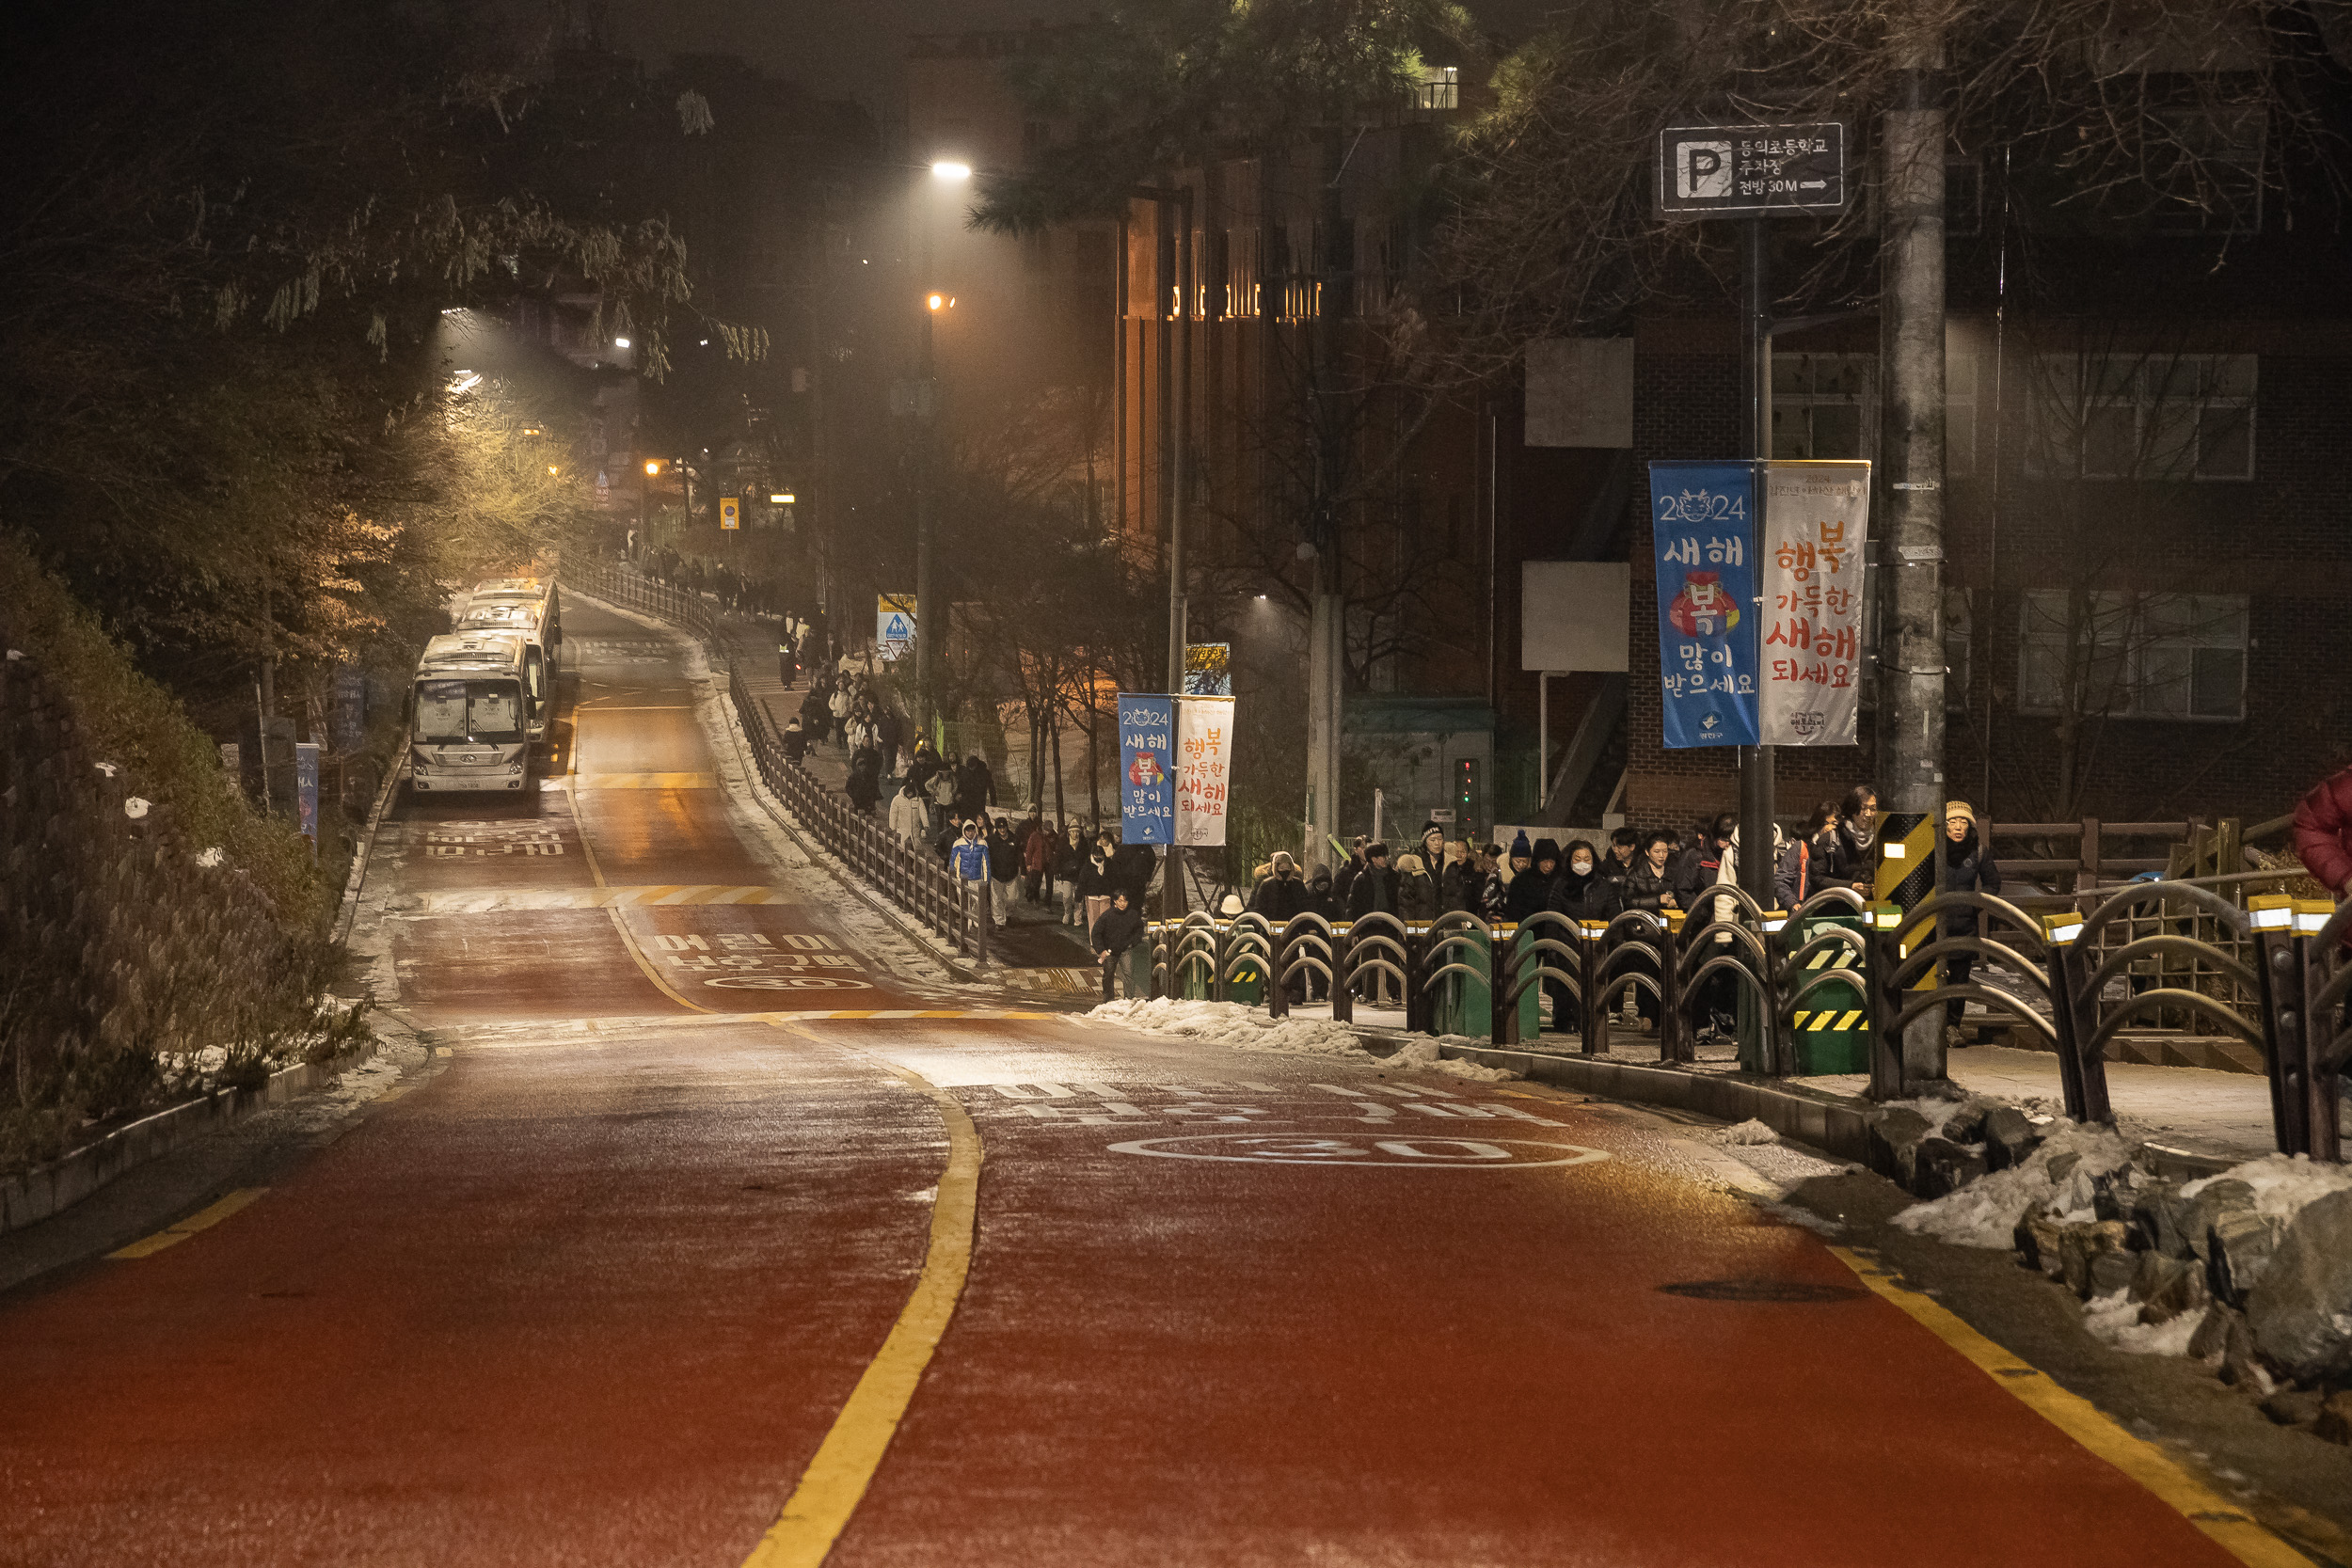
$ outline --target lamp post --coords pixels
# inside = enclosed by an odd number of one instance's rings
[[[935,475],[940,399],[935,379],[934,326],[941,313],[953,307],[953,296],[941,288],[926,284],[914,411],[918,426],[915,471],[916,597],[915,646],[918,719],[925,734],[931,734],[936,722],[937,654],[946,636],[948,617],[936,594],[933,537],[936,526]],[[972,167],[961,161],[943,159],[930,165],[930,177],[938,188],[961,186],[971,179]],[[934,270],[933,225],[924,221],[921,252],[926,275]]]

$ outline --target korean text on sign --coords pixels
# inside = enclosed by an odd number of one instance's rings
[[[1185,697],[1179,703],[1176,758],[1176,843],[1184,846],[1222,846],[1226,841],[1226,817],[1231,783],[1233,705],[1232,697]]]
[[[1756,744],[1757,733],[1754,466],[1747,463],[1652,463],[1651,504],[1659,622],[1662,739],[1668,748]]]
[[[1870,474],[1868,462],[1771,462],[1766,474],[1764,594],[1760,653],[1761,697],[1759,718],[1763,743],[1776,745],[1855,745],[1864,605],[1864,566]]]
[[[1175,778],[1176,699],[1168,695],[1121,693],[1118,700],[1122,843],[1167,846],[1175,842]]]

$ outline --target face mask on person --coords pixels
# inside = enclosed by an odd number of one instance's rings
[[[1589,857],[1579,855],[1571,860],[1571,868],[1577,875],[1589,875],[1593,869],[1593,862]]]

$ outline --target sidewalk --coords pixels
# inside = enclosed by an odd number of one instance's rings
[[[1078,927],[1058,926],[1058,911],[1015,900],[1006,922],[990,932],[991,968],[1054,970],[1085,969],[1090,980],[1095,966]],[[776,734],[782,734],[786,721],[797,716],[810,682],[806,667],[789,687],[779,677],[774,624],[728,615],[725,622],[744,650],[739,676],[750,701],[762,705]],[[803,766],[814,780],[838,795],[846,791],[849,759],[847,750],[828,740],[809,744]],[[883,825],[883,809],[898,786],[894,779],[883,780],[883,807],[877,807],[877,825]]]

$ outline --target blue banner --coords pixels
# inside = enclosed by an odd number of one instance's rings
[[[1679,748],[1758,744],[1755,465],[1747,462],[1653,462],[1650,474],[1661,664],[1663,746]]]
[[[1171,770],[1175,733],[1176,698],[1166,695],[1120,694],[1118,699],[1122,843],[1168,846],[1174,839],[1174,782]]]

